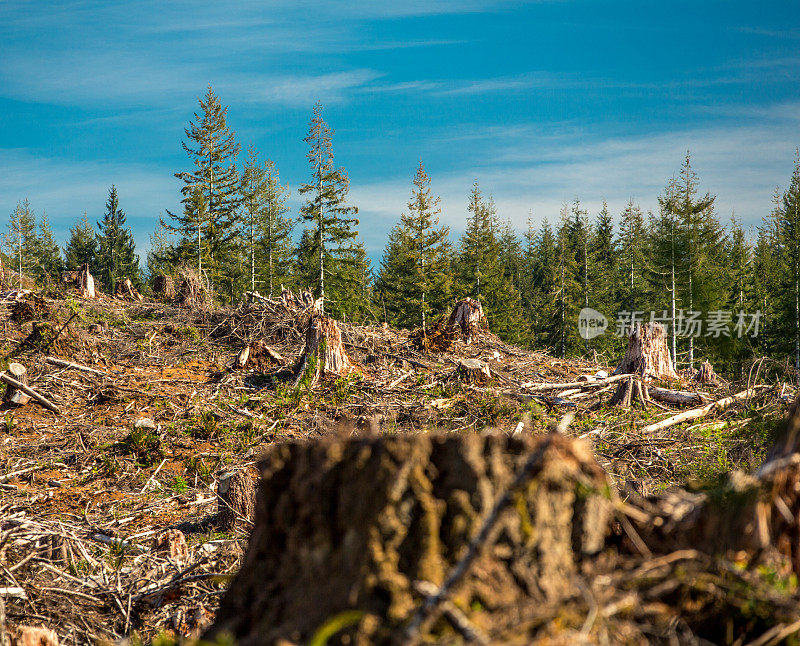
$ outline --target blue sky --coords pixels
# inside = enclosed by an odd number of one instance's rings
[[[800,133],[800,2],[670,1],[666,2],[412,0],[363,2],[276,0],[266,2],[1,0],[0,21],[0,223],[27,196],[38,214],[45,210],[60,242],[85,210],[92,221],[101,217],[108,187],[115,182],[143,257],[160,212],[178,207],[180,182],[172,176],[190,164],[179,143],[208,82],[229,107],[229,123],[245,148],[251,144],[277,164],[298,208],[296,187],[308,178],[303,140],[313,103],[320,99],[333,129],[336,159],[351,175],[351,202],[360,208],[361,234],[374,260],[379,258],[386,235],[406,205],[417,161],[422,159],[442,200],[442,219],[457,233],[463,229],[468,191],[475,178],[521,232],[528,218],[557,220],[560,204],[579,198],[594,216],[605,198],[616,215],[630,197],[649,209],[690,148],[703,190],[717,195],[718,214],[726,221],[733,210],[747,224],[756,224],[768,210],[775,187],[788,182]]]

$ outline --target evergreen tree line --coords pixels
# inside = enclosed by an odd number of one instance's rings
[[[88,264],[102,291],[113,292],[117,280],[128,277],[136,287],[142,287],[142,278],[132,232],[126,226],[126,217],[120,206],[116,187],[112,185],[109,191],[105,214],[95,230],[89,222],[86,213],[70,230],[70,235],[67,245],[62,252],[55,241],[47,216],[43,213],[37,225],[37,217],[28,200],[21,201],[12,213],[9,220],[8,232],[5,236],[4,266],[22,276],[27,276],[44,286],[60,281],[61,273],[66,269],[74,270],[83,264]]]
[[[219,303],[234,302],[247,290],[275,296],[282,287],[313,290],[331,316],[346,320],[379,321],[410,328],[427,325],[457,299],[468,295],[482,302],[493,331],[508,341],[565,356],[604,356],[612,362],[625,349],[624,333],[638,321],[657,320],[665,325],[678,368],[694,367],[708,357],[722,374],[738,375],[756,355],[790,360],[800,375],[800,157],[796,162],[788,188],[775,194],[773,207],[754,236],[748,236],[734,216],[723,226],[715,208],[715,196],[701,192],[688,152],[678,174],[666,183],[655,212],[645,212],[631,199],[616,219],[606,204],[592,216],[579,200],[563,205],[557,221],[529,226],[521,238],[476,181],[468,194],[464,234],[456,242],[439,219],[441,206],[421,161],[411,184],[408,204],[389,236],[379,267],[373,270],[358,236],[358,207],[348,203],[349,177],[333,156],[333,131],[323,119],[321,104],[315,105],[306,138],[309,180],[297,188],[303,202],[296,219],[289,214],[287,186],[281,182],[277,165],[250,147],[240,164],[240,145],[227,123],[227,109],[209,86],[186,130],[183,144],[190,169],[174,174],[181,182],[181,209],[161,216],[147,255],[145,274],[149,279],[181,269],[193,269]],[[107,291],[124,275],[141,284],[133,241],[113,186],[96,233],[84,218],[74,226],[62,261],[44,216],[38,225],[27,201],[13,212],[7,238],[7,261],[42,280],[54,278],[64,265],[72,269],[87,261]],[[608,330],[595,336],[580,335],[579,313],[592,309],[606,317]]]

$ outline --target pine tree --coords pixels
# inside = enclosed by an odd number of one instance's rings
[[[408,205],[408,212],[402,214],[400,223],[392,230],[385,251],[376,285],[376,291],[380,296],[390,320],[393,324],[406,327],[426,326],[429,314],[443,311],[451,297],[452,280],[449,274],[451,247],[448,239],[449,227],[439,225],[439,198],[433,195],[429,177],[420,161],[413,183],[412,195]]]
[[[64,267],[60,249],[54,238],[46,213],[43,213],[39,225],[39,231],[35,242],[34,253],[35,263],[34,276],[40,284],[45,285],[59,280]]]
[[[647,230],[642,212],[639,206],[634,204],[633,200],[629,200],[621,215],[619,231],[619,269],[618,288],[616,300],[620,307],[627,311],[643,310],[645,304],[641,296],[645,293],[645,266],[647,246]]]
[[[618,307],[616,298],[617,290],[617,280],[619,261],[619,252],[614,235],[613,219],[609,211],[607,203],[603,200],[603,206],[597,217],[590,241],[589,255],[592,259],[593,272],[592,299],[590,306],[613,320]],[[587,345],[598,351],[607,353],[609,357],[614,355],[620,343],[612,333],[607,333],[590,340]]]
[[[170,232],[161,220],[158,225],[149,238],[150,244],[147,254],[146,261],[146,276],[148,281],[152,287],[152,282],[157,276],[164,275],[171,275],[176,267],[173,260],[175,252],[172,242]]]
[[[455,264],[458,283],[465,295],[469,294],[481,302],[492,330],[505,340],[516,342],[525,337],[522,322],[522,305],[519,291],[505,273],[502,261],[502,249],[498,234],[498,221],[493,200],[484,200],[476,180],[470,193],[468,204],[467,228],[461,239]]]
[[[780,322],[784,338],[787,342],[783,345],[785,349],[791,352],[798,384],[800,384],[800,153],[798,151],[789,187],[783,194],[779,208],[778,235],[780,254],[780,276],[777,295],[780,312]]]
[[[88,264],[92,267],[94,267],[97,252],[97,241],[95,232],[88,220],[85,211],[82,219],[77,222],[70,230],[70,238],[64,251],[66,268],[73,271],[83,264]]]
[[[250,147],[241,180],[242,218],[242,236],[245,242],[249,264],[249,281],[251,290],[255,290],[257,282],[266,284],[270,297],[281,283],[288,283],[293,250],[291,244],[292,223],[285,215],[288,211],[286,204],[289,194],[288,189],[281,185],[277,168],[271,160],[261,163],[255,150]],[[264,259],[262,264],[258,259]]]
[[[139,268],[139,258],[135,253],[135,244],[132,233],[129,229],[125,227],[126,219],[125,213],[119,207],[117,188],[113,184],[109,190],[105,213],[102,220],[97,222],[98,229],[97,240],[98,249],[97,254],[97,271],[96,275],[103,289],[110,293],[114,290],[117,280],[128,277],[136,287],[141,286],[141,280]]]
[[[9,225],[9,231],[6,237],[6,243],[9,248],[14,259],[14,266],[18,273],[19,286],[22,287],[22,278],[25,273],[30,274],[35,262],[35,251],[37,239],[36,232],[36,218],[27,198],[18,203],[10,218]]]
[[[183,207],[183,214],[167,213],[174,224],[167,224],[168,228],[182,236],[177,246],[185,251],[192,245],[198,274],[202,276],[207,272],[211,290],[224,281],[231,287],[232,282],[225,274],[228,265],[232,259],[236,241],[239,180],[236,161],[240,148],[227,124],[227,111],[209,84],[205,97],[199,99],[200,112],[194,112],[194,119],[185,130],[186,141],[181,145],[194,164],[194,170],[174,174],[185,183],[181,189]]]
[[[366,292],[369,275],[369,265],[362,245],[357,242],[358,208],[345,204],[349,187],[349,179],[344,169],[335,167],[332,140],[333,132],[322,117],[322,105],[318,102],[314,107],[308,133],[304,140],[309,146],[307,157],[312,170],[312,180],[299,188],[299,193],[306,196],[306,203],[301,207],[300,218],[309,224],[309,235],[302,237],[305,248],[300,251],[300,269],[305,281],[315,284],[320,298],[332,301],[332,310],[338,315],[354,314],[368,304],[360,301]]]
[[[582,344],[577,332],[577,325],[570,325],[577,320],[582,301],[581,295],[582,291],[581,276],[577,259],[580,250],[573,245],[574,237],[571,226],[570,209],[564,204],[561,210],[561,221],[556,237],[556,272],[555,291],[552,296],[556,304],[555,317],[549,331],[548,344],[555,349],[560,357],[564,357],[568,354],[577,354]]]
[[[780,305],[774,295],[778,293],[781,280],[781,263],[780,242],[781,194],[777,188],[773,196],[773,207],[769,214],[765,216],[759,229],[753,253],[752,272],[752,299],[754,307],[760,314],[758,341],[759,350],[762,355],[770,355],[776,353],[783,340],[779,324],[780,316]]]
[[[556,238],[546,217],[538,233],[534,234],[530,226],[527,236],[527,256],[530,267],[530,288],[522,292],[523,299],[528,298],[525,314],[526,319],[530,321],[532,332],[531,345],[546,347],[552,337],[553,323],[556,319],[556,305],[553,297],[556,293],[557,261],[557,245]]]

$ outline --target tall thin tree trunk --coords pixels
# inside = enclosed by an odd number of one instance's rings
[[[254,218],[251,214],[250,223],[250,245],[251,267],[251,291],[255,291],[255,249],[254,226]],[[270,294],[271,297],[271,291]]]
[[[671,224],[671,310],[671,344],[673,368],[677,371],[677,341],[676,318],[676,295],[675,272],[675,257],[674,234],[674,220]]]

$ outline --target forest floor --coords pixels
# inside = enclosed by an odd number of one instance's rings
[[[772,442],[776,421],[784,415],[792,391],[764,366],[758,382],[774,385],[769,397],[758,397],[697,421],[643,436],[640,427],[678,412],[681,408],[653,404],[622,409],[607,405],[614,389],[535,391],[536,384],[573,382],[614,366],[578,360],[565,360],[507,345],[488,332],[466,344],[459,340],[446,352],[424,354],[413,350],[408,333],[381,326],[340,325],[348,354],[365,369],[362,376],[325,381],[314,389],[285,379],[286,366],[265,362],[257,369],[234,369],[236,354],[250,342],[262,339],[291,363],[302,352],[304,336],[289,312],[261,302],[222,310],[184,309],[158,302],[28,298],[23,303],[7,302],[0,309],[4,366],[14,360],[27,367],[31,386],[61,409],[57,415],[33,401],[21,407],[5,404],[0,414],[0,594],[9,624],[42,625],[56,631],[62,644],[112,643],[126,637],[147,642],[162,633],[188,637],[208,625],[246,546],[246,531],[223,532],[216,521],[220,474],[253,465],[267,446],[284,440],[351,434],[450,432],[544,433],[569,413],[575,414],[567,433],[587,439],[612,480],[645,496],[674,486],[710,482],[735,468],[750,472],[759,466]],[[483,385],[465,383],[458,375],[459,360],[477,358],[490,367],[492,379]],[[744,385],[722,382],[703,389],[712,401],[742,389]],[[181,530],[187,544],[176,546],[159,539],[167,529]],[[61,358],[96,372],[48,364],[47,357]]]

